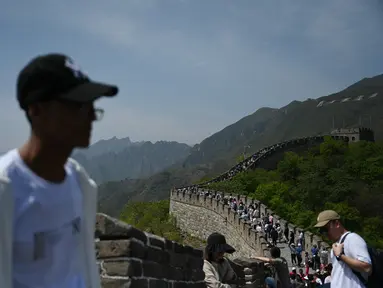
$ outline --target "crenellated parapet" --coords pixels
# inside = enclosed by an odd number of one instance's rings
[[[101,288],[121,288],[125,287],[138,288],[144,287],[149,288],[165,287],[174,288],[203,288],[207,286],[204,281],[203,262],[203,250],[183,245],[139,230],[123,222],[104,214],[98,214],[96,219],[95,240],[97,263],[100,272]],[[264,279],[264,267],[262,263],[253,259],[237,258],[229,262],[238,275],[237,287],[257,288],[263,287]]]
[[[98,214],[97,219],[95,233],[97,263],[99,267],[102,288],[134,287],[180,287],[178,288],[189,287],[201,288],[206,287],[204,282],[203,261],[203,251],[188,246],[184,246],[175,242],[150,234],[146,233],[118,220],[103,214]]]
[[[200,195],[206,191],[202,188],[191,194],[187,189],[175,189],[171,191],[170,202],[170,213],[176,217],[178,227],[182,230],[202,239],[206,239],[211,233],[216,232],[223,233],[226,237],[228,242],[235,247],[238,251],[232,256],[237,257],[249,257],[253,255],[268,255],[269,250],[263,232],[259,233],[253,229],[250,224],[245,221],[240,219],[238,214],[233,211],[230,207],[217,199]],[[300,232],[303,229],[283,219],[264,204],[257,200],[244,196],[238,195],[238,200],[242,201],[245,205],[256,204],[260,212],[260,215],[269,213],[275,219],[280,221],[282,227],[288,226],[290,231],[294,231],[297,239]],[[313,244],[319,245],[323,244],[325,247],[330,248],[320,237],[308,231],[304,231],[305,238],[304,245],[306,250],[310,250]],[[222,192],[217,192],[224,196],[226,195]]]

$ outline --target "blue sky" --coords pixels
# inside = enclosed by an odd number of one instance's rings
[[[0,10],[0,99],[1,103],[0,126],[2,133],[0,151],[22,144],[29,134],[28,125],[15,100],[15,83],[18,72],[29,59],[38,54],[50,52],[63,52],[73,57],[93,79],[119,84],[120,92],[118,98],[103,100],[98,104],[107,110],[104,120],[94,125],[93,141],[103,138],[130,136],[134,140],[173,140],[194,144],[232,123],[264,106],[280,108],[292,101],[319,97],[340,90],[361,78],[383,73],[383,36],[381,32],[383,25],[383,6],[381,1],[337,0],[310,1],[304,0],[161,0],[67,1],[20,0],[16,1],[4,1]]]

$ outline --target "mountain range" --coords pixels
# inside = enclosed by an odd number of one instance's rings
[[[168,168],[145,179],[128,180],[116,182],[110,182],[100,185],[99,196],[99,210],[116,216],[127,201],[153,201],[167,198],[172,187],[190,184],[204,177],[211,177],[226,170],[236,163],[236,159],[243,154],[249,155],[264,147],[283,141],[299,137],[317,135],[330,132],[334,128],[362,126],[372,128],[375,132],[375,140],[383,140],[383,87],[383,74],[370,78],[365,78],[341,91],[330,95],[303,101],[294,101],[281,108],[260,108],[254,113],[241,119],[209,137],[193,147],[183,161],[176,163]]]
[[[125,179],[146,178],[173,165],[182,160],[189,155],[191,147],[185,144],[174,142],[160,141],[153,143],[148,141],[136,142],[132,142],[128,137],[120,139],[115,137],[107,140],[101,140],[92,145],[87,150],[78,150],[73,153],[73,158],[83,165],[93,179],[99,184],[111,181],[117,181]]]

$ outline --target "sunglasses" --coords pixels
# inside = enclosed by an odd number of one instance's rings
[[[88,109],[90,108],[89,103],[84,103],[73,101],[65,100],[61,100],[56,101],[66,106],[71,109],[75,110],[80,113],[83,112],[87,112],[94,113],[94,120],[99,121],[103,118],[104,114],[104,109],[100,108],[94,108],[93,105],[89,111]]]

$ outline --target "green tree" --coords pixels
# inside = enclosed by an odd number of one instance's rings
[[[327,137],[322,144],[313,148],[301,155],[290,152],[286,153],[283,160],[279,162],[277,170],[273,171],[267,171],[259,169],[238,174],[229,181],[220,182],[212,185],[212,189],[235,194],[240,194],[255,198],[266,204],[281,217],[306,229],[316,232],[313,228],[318,213],[325,209],[332,209],[337,211],[342,217],[347,228],[360,234],[371,244],[383,249],[383,215],[381,207],[383,206],[383,144],[363,141],[347,144],[343,141],[337,141]]]

